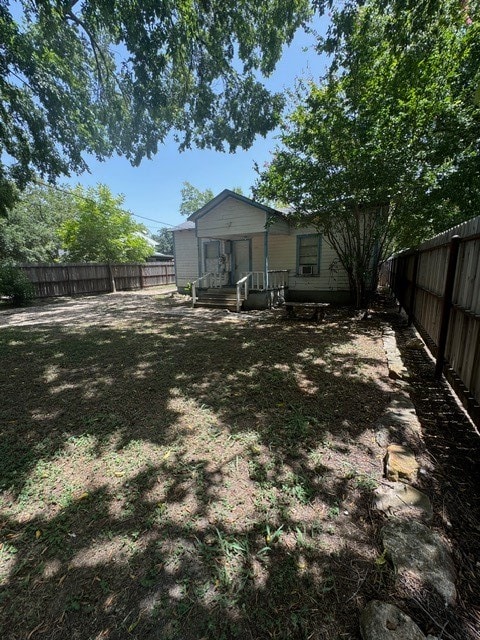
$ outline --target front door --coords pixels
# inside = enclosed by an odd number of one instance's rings
[[[248,240],[238,240],[233,242],[233,263],[232,267],[233,279],[233,284],[239,281],[244,273],[251,271],[251,240],[247,239]]]

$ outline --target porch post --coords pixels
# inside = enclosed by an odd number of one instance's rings
[[[198,264],[198,278],[201,278],[203,274],[202,261],[202,244],[201,239],[197,237],[197,244]]]
[[[269,267],[269,258],[268,251],[269,247],[268,236],[268,229],[264,233],[264,288],[267,289],[269,288],[269,277],[268,273]]]

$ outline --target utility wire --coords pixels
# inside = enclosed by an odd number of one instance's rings
[[[93,202],[95,201],[87,196],[80,195],[70,190],[62,188],[57,185],[47,183],[40,179],[36,178],[35,182],[40,185],[48,188],[52,188],[60,192],[79,197],[88,202]],[[130,212],[129,213],[135,217],[147,220],[153,222],[157,224],[171,227],[175,227],[176,225],[157,220],[137,214]]]

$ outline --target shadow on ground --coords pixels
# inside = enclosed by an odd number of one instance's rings
[[[450,542],[457,571],[457,589],[459,594],[457,606],[450,609],[430,603],[428,597],[421,601],[411,597],[411,593],[398,594],[400,603],[408,610],[414,613],[415,619],[431,626],[435,635],[448,638],[480,640],[480,564],[478,560],[478,551],[480,544],[480,472],[478,463],[480,448],[480,436],[462,409],[444,378],[436,380],[434,374],[434,362],[425,349],[409,349],[407,345],[411,339],[411,332],[402,316],[392,313],[386,316],[395,329],[400,350],[410,375],[411,396],[421,423],[429,468],[434,472],[422,478],[423,488],[432,498],[434,510],[434,518],[432,526]]]
[[[206,320],[197,315],[176,318],[162,315],[161,308],[135,314],[128,305],[93,325],[72,314],[69,321],[6,327],[0,329],[2,407],[0,452],[2,609],[2,638],[121,639],[257,638],[322,639],[358,638],[358,607],[391,587],[391,574],[379,560],[368,503],[383,470],[371,428],[390,400],[379,325],[374,321],[359,324],[343,312],[333,312],[324,324],[289,323],[265,316],[242,322],[227,316]]]

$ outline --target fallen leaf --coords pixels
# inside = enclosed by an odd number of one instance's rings
[[[35,534],[36,539],[40,538],[42,534],[41,530],[37,530]]]

